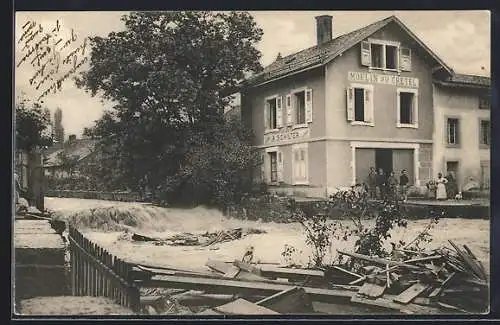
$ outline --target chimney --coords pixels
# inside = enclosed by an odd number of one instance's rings
[[[76,138],[76,135],[72,134],[70,135],[69,136],[68,142],[70,143],[70,144],[74,142],[75,142]]]
[[[315,17],[316,21],[317,37],[317,45],[320,45],[332,40],[332,19],[333,17],[329,15],[321,15],[323,16],[319,16]]]

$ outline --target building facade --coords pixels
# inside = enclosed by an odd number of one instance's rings
[[[398,174],[405,168],[408,172],[412,184],[420,185],[434,177],[433,168],[434,115],[433,110],[433,79],[446,79],[453,74],[450,68],[426,47],[403,23],[393,16],[333,39],[331,15],[316,17],[318,44],[313,47],[283,58],[279,58],[261,73],[246,82],[242,91],[242,120],[254,130],[256,147],[262,150],[264,164],[254,178],[265,181],[276,191],[297,196],[324,197],[336,189],[364,182],[371,167],[382,170],[387,174],[392,171]]]
[[[445,81],[436,81],[434,87],[434,122],[435,127],[433,139],[433,168],[436,173],[440,172],[444,174],[452,171],[456,176],[459,189],[471,181],[478,183],[480,188],[486,190],[490,189],[490,147],[491,143],[490,100],[490,78],[462,75],[457,75]]]

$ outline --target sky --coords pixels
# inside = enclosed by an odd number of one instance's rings
[[[263,38],[257,46],[262,53],[261,63],[265,66],[274,61],[279,52],[283,57],[316,44],[316,33],[315,16],[327,14],[333,16],[333,37],[341,35],[392,15],[396,16],[416,34],[424,43],[456,72],[461,73],[490,76],[490,13],[486,11],[258,11],[250,12],[264,32]],[[64,53],[69,54],[83,44],[83,38],[90,36],[107,36],[110,32],[122,30],[125,26],[119,18],[128,12],[17,12],[15,26],[15,67],[27,51],[23,49],[23,42],[18,42],[23,33],[23,26],[30,20],[42,25],[45,32],[58,28],[60,37],[65,40],[73,38],[74,42],[68,45]],[[70,78],[63,82],[61,91],[49,94],[43,98],[44,103],[53,113],[58,106],[63,112],[63,124],[66,136],[73,133],[80,137],[84,127],[92,126],[94,121],[100,117],[105,109],[109,109],[112,105],[98,97],[92,97],[83,90],[77,88]],[[15,88],[16,94],[24,93],[29,98],[36,99],[42,91],[43,85],[37,91],[30,81],[37,69],[27,61],[15,68]],[[72,64],[63,65],[64,71],[70,71]],[[88,49],[85,54],[79,56],[79,63],[89,53]],[[82,63],[81,69],[87,69],[88,63]]]

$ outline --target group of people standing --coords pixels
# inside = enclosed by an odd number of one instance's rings
[[[377,172],[374,167],[371,167],[365,184],[365,187],[368,192],[370,198],[377,199],[395,198],[399,196],[406,200],[407,198],[407,190],[409,186],[409,179],[406,168],[405,170],[404,168],[398,178],[392,170],[387,175],[382,168],[379,168]]]

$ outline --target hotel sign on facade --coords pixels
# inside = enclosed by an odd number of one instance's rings
[[[275,133],[264,134],[264,144],[277,144],[294,140],[308,138],[310,134],[310,131],[307,127],[302,129],[288,129]]]
[[[380,74],[376,73],[366,72],[348,72],[348,80],[351,82],[357,82],[377,84],[394,85],[392,86],[411,88],[419,88],[419,79],[411,77],[404,77],[393,75]]]

